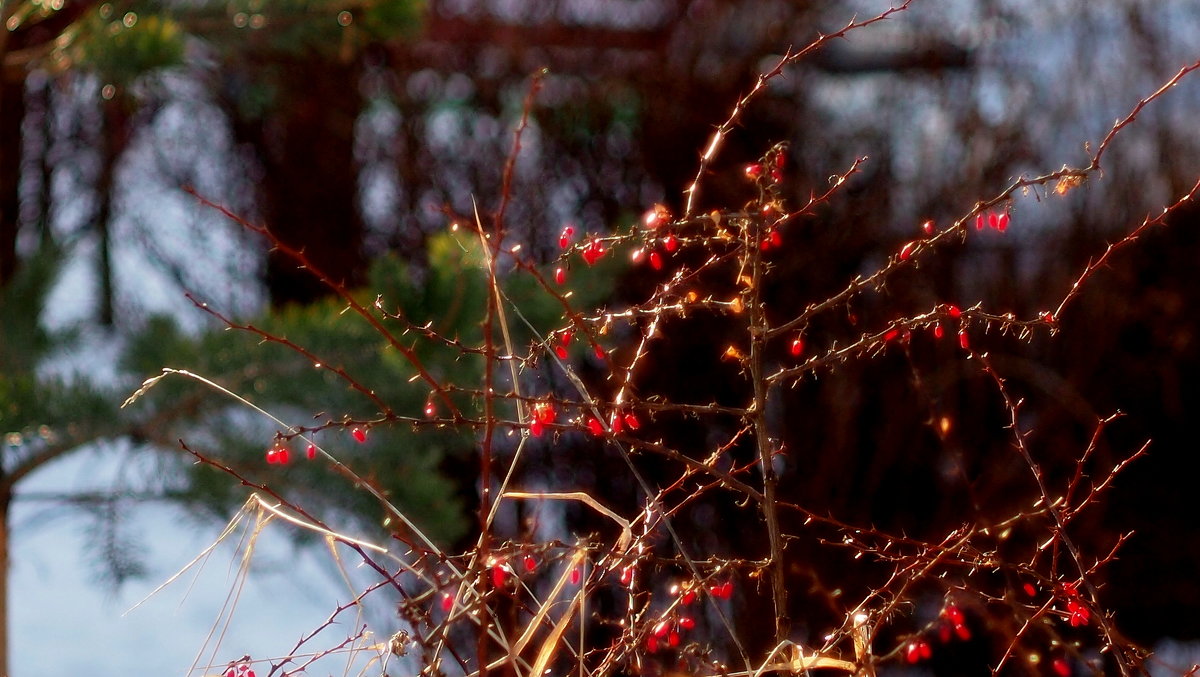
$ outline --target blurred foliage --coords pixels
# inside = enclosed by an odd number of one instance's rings
[[[392,422],[369,426],[369,440],[360,446],[351,439],[347,428],[383,417],[376,403],[346,381],[285,345],[265,341],[255,332],[221,329],[190,337],[169,319],[158,316],[129,341],[121,368],[131,373],[152,374],[164,367],[188,370],[211,379],[292,425],[326,427],[312,438],[381,491],[434,538],[450,543],[467,532],[460,484],[471,476],[458,469],[472,464],[473,432]],[[164,443],[180,437],[199,452],[243,470],[317,513],[335,512],[364,524],[377,524],[386,514],[370,495],[322,462],[306,462],[302,440],[289,441],[292,462],[285,467],[266,464],[265,453],[281,430],[242,405],[196,381],[170,376],[149,389],[132,407],[142,417],[179,408],[180,402],[196,402],[181,415],[168,414],[169,428],[155,435]],[[457,347],[414,338],[410,328],[427,326],[470,347],[482,343],[481,322],[490,288],[478,240],[472,233],[444,233],[430,239],[428,263],[419,276],[402,257],[387,254],[373,261],[369,285],[353,294],[368,309],[378,300],[381,308],[404,319],[382,320],[390,333],[415,351],[423,366],[441,382],[465,385],[482,383],[482,357],[462,354]],[[344,370],[361,387],[370,391],[399,416],[422,420],[431,393],[412,367],[377,330],[338,299],[331,298],[308,306],[293,305],[251,321],[257,330],[304,348],[324,365]],[[186,464],[182,494],[216,518],[227,518],[245,496],[228,477],[206,465]],[[505,294],[540,333],[564,325],[560,307],[526,275],[508,275],[503,280]],[[594,302],[611,294],[611,276],[600,269],[579,290],[583,300]],[[513,326],[512,337],[520,347],[537,340],[523,324]],[[456,405],[469,417],[481,406],[467,395],[455,394]]]
[[[94,71],[103,83],[126,89],[144,75],[183,64],[186,34],[181,26],[167,14],[139,13],[133,8],[121,15],[116,15],[111,4],[105,4],[97,11],[90,14],[80,29],[81,38],[76,41],[77,55],[74,60],[76,66]]]

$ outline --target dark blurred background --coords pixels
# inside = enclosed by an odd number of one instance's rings
[[[0,286],[6,287],[0,361],[10,385],[25,373],[30,393],[46,387],[36,369],[65,328],[142,346],[162,313],[191,333],[215,326],[181,297],[185,289],[239,318],[289,312],[327,297],[325,287],[183,191],[185,186],[271,229],[349,287],[368,283],[372,262],[395,256],[414,285],[433,277],[428,243],[448,225],[442,208],[469,214],[473,201],[492,209],[531,73],[549,69],[531,116],[506,218],[511,238],[549,262],[564,223],[594,233],[625,227],[659,200],[678,210],[708,137],[742,94],[789,49],[887,8],[879,2],[668,0],[302,2],[283,0],[171,3],[4,0],[0,105]],[[768,299],[775,321],[786,318],[876,268],[930,218],[943,227],[1016,179],[1086,162],[1114,121],[1197,56],[1200,10],[1191,2],[1134,0],[1034,2],[981,0],[952,3],[917,2],[896,17],[843,38],[786,71],[747,111],[704,180],[700,208],[737,208],[754,197],[739,168],[782,140],[791,143],[785,195],[798,204],[863,154],[870,159],[838,198],[789,229]],[[1200,527],[1191,493],[1198,468],[1193,414],[1200,405],[1196,210],[1189,207],[1110,262],[1061,317],[1061,332],[1022,340],[989,332],[977,338],[1025,404],[1022,423],[1051,483],[1068,478],[1098,419],[1121,410],[1086,469],[1098,477],[1150,438],[1150,449],[1071,530],[1086,550],[1100,556],[1127,530],[1135,533],[1103,575],[1102,595],[1122,630],[1139,642],[1200,636]],[[910,351],[845,365],[791,390],[775,405],[789,454],[782,481],[785,499],[845,521],[931,539],[963,521],[985,524],[1031,506],[1038,493],[1010,445],[994,386],[950,345],[915,336]],[[823,318],[808,331],[812,350],[942,302],[1031,317],[1056,305],[1088,260],[1191,187],[1200,171],[1200,85],[1189,79],[1141,113],[1105,154],[1103,171],[1063,197],[1038,188],[1016,196],[1007,234],[986,233],[940,251],[875,294],[854,300],[851,317]],[[745,401],[735,369],[697,370],[727,346],[729,328],[698,318],[668,326],[652,357],[659,369],[637,388],[694,401]],[[697,553],[755,552],[755,531],[698,509],[686,539]],[[548,453],[529,477],[586,487],[617,473],[602,453],[565,463]],[[25,472],[47,455],[11,442],[0,489],[6,507]],[[843,562],[797,544],[795,577],[812,590]],[[713,436],[663,418],[655,431],[701,455]],[[13,405],[3,423],[18,434],[67,415]],[[633,268],[619,278],[609,304],[642,298],[653,279]],[[69,295],[29,272],[47,251],[58,252],[58,279],[76,280]],[[474,485],[469,463],[459,478],[440,466],[468,508]],[[616,505],[638,506],[634,487],[606,486]],[[818,636],[837,613],[817,611],[808,630]],[[798,593],[794,618],[818,606]],[[944,416],[953,424],[943,437],[931,425]]]

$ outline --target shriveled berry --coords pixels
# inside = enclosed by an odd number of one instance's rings
[[[651,229],[655,229],[668,223],[671,219],[671,211],[664,205],[660,204],[656,204],[643,215],[643,222],[646,228]]]

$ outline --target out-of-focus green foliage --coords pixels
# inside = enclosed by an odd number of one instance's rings
[[[208,377],[293,426],[334,425],[315,434],[315,441],[373,484],[434,537],[449,542],[463,534],[467,521],[457,497],[456,468],[470,463],[476,439],[469,431],[450,431],[395,422],[370,427],[367,444],[354,443],[343,422],[380,420],[380,405],[324,366],[341,368],[400,417],[422,420],[431,390],[410,363],[376,329],[337,298],[305,307],[295,306],[246,322],[270,336],[285,339],[309,352],[322,367],[295,350],[253,332],[221,329],[189,337],[164,317],[152,321],[127,347],[124,369],[149,376],[165,367],[185,369]],[[427,339],[410,328],[426,326],[469,347],[482,344],[482,322],[489,292],[487,273],[477,240],[473,235],[443,233],[429,239],[428,266],[418,275],[398,256],[386,256],[374,261],[368,287],[354,294],[359,304],[372,309],[377,300],[382,310],[403,320],[377,315],[391,334],[417,355],[425,369],[441,382],[470,388],[482,385],[483,358],[464,354],[458,347]],[[306,462],[301,440],[289,442],[292,462],[284,467],[266,464],[265,455],[281,428],[224,395],[195,381],[175,376],[161,380],[133,405],[140,417],[179,407],[184,413],[174,419],[169,439],[182,438],[194,447],[273,485],[310,509],[333,510],[374,523],[387,516],[376,500],[322,462]],[[244,498],[244,493],[209,466],[185,464],[186,494],[200,508],[224,519]],[[526,274],[504,276],[504,293],[541,334],[566,325],[559,305]],[[614,276],[595,269],[592,282],[576,285],[590,300],[610,293]],[[513,340],[522,347],[537,339],[523,322],[511,321]],[[476,401],[457,393],[455,403],[467,415],[478,414]],[[494,339],[502,346],[499,328]]]
[[[163,69],[179,66],[183,63],[186,34],[175,20],[163,13],[140,13],[133,8],[121,15],[107,2],[98,10],[89,14],[81,30],[82,38],[76,42],[77,54],[74,61],[77,65],[95,72],[104,83],[126,88],[141,76]]]

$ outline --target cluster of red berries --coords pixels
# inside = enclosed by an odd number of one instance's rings
[[[970,629],[967,625],[965,615],[953,602],[943,608],[940,614],[941,619],[937,628],[938,639],[943,645],[955,640],[966,641],[970,639],[972,635]],[[931,659],[933,651],[930,642],[923,637],[918,636],[910,640],[904,648],[904,658],[907,663],[914,664]]]
[[[1071,627],[1082,627],[1088,625],[1090,621],[1090,611],[1080,600],[1077,588],[1074,583],[1064,583],[1063,588],[1067,598],[1066,603],[1066,610],[1069,615],[1068,620]]]
[[[285,446],[281,444],[277,445],[267,450],[265,454],[266,462],[270,465],[285,465],[289,463],[291,459],[290,450]],[[308,460],[315,460],[317,453],[316,445],[310,444],[306,446],[305,455]]]
[[[255,673],[251,666],[248,655],[247,657],[229,666],[223,674],[223,677],[255,677]]]
[[[554,422],[556,415],[553,404],[549,402],[536,402],[531,409],[531,414],[532,418],[529,426],[530,434],[536,437],[540,437],[544,433],[545,426]]]
[[[1009,223],[1009,214],[1005,211],[999,212],[989,211],[986,215],[982,212],[977,215],[975,225],[977,230],[982,231],[986,226],[999,232],[1005,232]]]
[[[769,180],[771,184],[780,184],[783,179],[783,172],[787,163],[786,149],[782,146],[776,146],[762,161],[749,164],[744,167],[744,173],[746,178],[757,183],[761,180]]]
[[[680,631],[692,630],[695,626],[695,621],[690,617],[682,617],[672,620],[665,619],[657,622],[646,640],[646,650],[651,653],[657,652],[662,645],[668,648],[677,648],[681,641]]]

